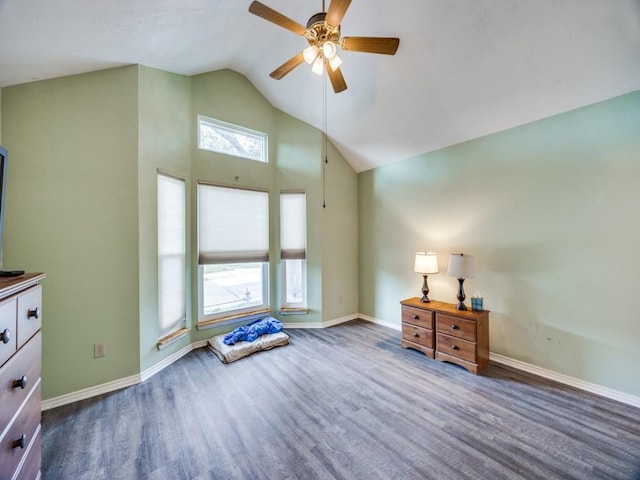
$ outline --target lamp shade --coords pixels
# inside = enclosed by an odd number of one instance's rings
[[[415,258],[414,271],[418,273],[425,274],[434,274],[439,272],[438,267],[437,254],[430,252],[417,252]]]
[[[450,255],[447,275],[458,278],[475,278],[476,274],[475,259],[473,255],[459,254],[452,254]]]

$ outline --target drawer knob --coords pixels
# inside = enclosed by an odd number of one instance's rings
[[[11,339],[11,333],[9,329],[6,329],[2,332],[0,332],[0,340],[3,342],[1,343],[8,344]]]
[[[37,308],[33,309],[29,309],[28,312],[28,318],[32,318],[39,319],[40,317],[40,308]]]
[[[13,444],[13,448],[19,448],[24,449],[27,445],[27,439],[28,441],[26,434],[23,434],[20,438],[20,439],[14,441]]]
[[[415,333],[412,335],[416,338],[419,338],[420,334],[419,336],[419,333],[415,332],[417,333]]]
[[[416,314],[414,314],[413,317],[414,320],[418,320],[419,318],[420,317]]]
[[[459,350],[459,347],[456,345],[452,345],[451,349],[455,351]]]
[[[459,328],[459,326],[455,324],[452,324],[451,326],[452,330],[458,330]]]
[[[12,388],[18,388],[25,389],[27,385],[28,381],[28,380],[27,375],[23,376],[19,379],[14,380],[12,384]]]

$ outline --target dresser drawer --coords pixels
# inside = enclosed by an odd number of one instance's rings
[[[0,366],[15,353],[17,344],[16,337],[17,332],[16,323],[16,298],[11,299],[0,303]]]
[[[476,342],[476,322],[472,320],[467,320],[438,313],[436,317],[436,324],[437,332],[467,340],[472,342]]]
[[[0,425],[7,425],[14,414],[33,388],[41,374],[41,333],[38,333],[9,360],[5,365],[0,368],[0,407]]]
[[[25,459],[17,477],[16,480],[33,480],[39,478],[41,462],[41,437],[40,428],[39,428],[29,448],[28,452],[26,452],[27,457]]]
[[[23,457],[26,453],[28,447],[39,432],[41,400],[40,384],[39,382],[31,392],[30,396],[0,440],[0,472],[14,472],[19,465]],[[25,443],[24,448],[19,447],[20,439],[24,439]]]
[[[424,310],[407,306],[402,306],[402,323],[408,323],[428,329],[433,330],[434,316],[434,311]]]
[[[18,304],[17,313],[18,344],[17,349],[23,345],[41,328],[42,300],[42,288],[38,285],[19,295],[17,299]]]
[[[402,338],[407,341],[421,345],[431,349],[435,348],[434,347],[434,340],[433,331],[428,329],[405,323],[403,323],[402,328]]]
[[[466,341],[459,338],[437,333],[437,351],[460,358],[469,362],[476,363],[476,344],[471,342]]]

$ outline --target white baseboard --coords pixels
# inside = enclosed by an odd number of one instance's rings
[[[640,397],[635,396],[606,387],[605,387],[537,366],[495,353],[490,353],[490,360],[496,363],[504,365],[564,384],[570,386],[636,407],[640,408]]]
[[[546,369],[502,355],[490,352],[490,360],[496,363],[504,365],[564,384],[570,386],[636,407],[640,408],[640,397],[635,396],[606,387],[595,384],[563,374]],[[389,323],[363,314],[359,314],[359,318],[377,324],[397,330],[401,330],[401,325]]]
[[[42,401],[41,406],[42,411],[50,409],[103,394],[112,392],[144,382],[194,349],[206,346],[207,340],[202,340],[186,346],[161,361],[150,368],[136,375],[98,385]]]
[[[43,411],[78,401],[118,390],[143,382],[195,349],[205,347],[208,340],[200,340],[184,347],[152,367],[138,374],[42,401],[41,407]],[[632,395],[585,381],[495,353],[490,353],[490,360],[494,362],[549,379],[623,403],[640,408],[640,397]],[[330,327],[356,319],[360,319],[399,331],[402,327],[398,324],[388,322],[363,314],[353,314],[324,322],[300,323],[289,323],[283,324],[285,328],[297,329],[324,328]]]
[[[192,351],[195,347],[194,348],[194,344],[190,344],[175,352],[158,363],[148,369],[144,370],[141,374],[141,381],[143,382],[147,380],[157,373]]]
[[[389,328],[399,331],[401,331],[401,325],[394,323],[384,321],[367,315],[362,314],[358,314],[358,318],[376,324]]]
[[[137,374],[128,377],[116,380],[84,389],[67,394],[42,401],[41,406],[41,410],[46,410],[89,398],[103,394],[108,393],[141,383],[141,374]]]
[[[336,325],[360,318],[359,314],[352,314],[347,316],[346,316],[322,322],[302,322],[298,323],[294,322],[288,323],[283,323],[284,328],[293,329],[315,329],[331,327]]]

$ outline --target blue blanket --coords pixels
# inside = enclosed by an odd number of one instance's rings
[[[224,337],[223,342],[227,345],[233,345],[240,341],[254,342],[261,335],[279,332],[283,330],[283,326],[280,321],[272,317],[267,317],[256,321],[255,321],[245,326],[238,327]]]

